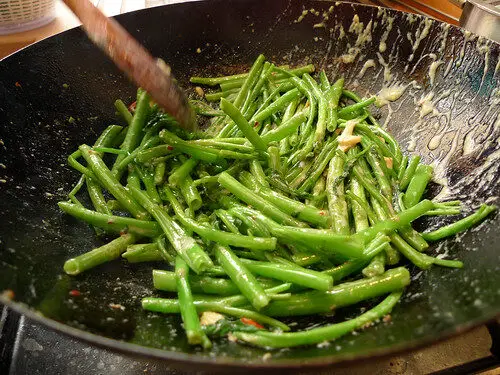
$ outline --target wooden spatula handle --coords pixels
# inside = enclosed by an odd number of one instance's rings
[[[65,4],[70,8],[81,21],[90,39],[106,53],[115,63],[124,72],[137,84],[150,93],[152,97],[158,104],[179,121],[181,125],[192,131],[195,126],[194,115],[184,94],[176,84],[168,66],[161,60],[156,59],[120,25],[113,19],[107,17],[88,0],[64,0]]]

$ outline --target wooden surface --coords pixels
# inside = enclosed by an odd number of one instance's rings
[[[79,25],[79,22],[67,7],[57,0],[56,7],[56,16],[55,20],[43,27],[30,31],[3,36],[0,36],[0,59],[26,46],[35,42]],[[384,6],[409,12],[424,14],[443,21],[457,25],[461,9],[453,5],[447,0],[358,0],[357,2],[366,4]],[[92,0],[106,15],[111,16],[140,9],[190,0]]]
[[[28,45],[36,42],[50,36],[80,25],[79,21],[65,5],[61,1],[56,1],[56,16],[55,20],[43,27],[24,32],[0,36],[0,59]],[[173,1],[157,0],[92,0],[92,2],[100,8],[106,15],[111,16],[140,9],[147,7],[167,4]]]

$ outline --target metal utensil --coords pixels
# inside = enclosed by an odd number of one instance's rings
[[[462,14],[460,18],[460,26],[475,33],[496,41],[500,43],[500,0],[451,0],[449,1],[463,8]]]
[[[169,66],[162,59],[156,59],[116,21],[107,17],[88,0],[64,0],[65,3],[81,21],[90,39],[106,53],[122,71],[126,73],[134,82],[148,91],[155,101],[178,121],[180,125],[188,130],[196,130],[195,117],[186,97],[175,81]]]

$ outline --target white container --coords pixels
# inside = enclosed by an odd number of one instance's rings
[[[40,27],[52,21],[55,17],[55,0],[0,0],[0,35],[4,35],[29,30]]]

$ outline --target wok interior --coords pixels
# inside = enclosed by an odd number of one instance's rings
[[[191,94],[195,90],[186,81],[190,75],[209,76],[242,72],[260,52],[275,63],[297,65],[313,63],[331,78],[344,76],[348,87],[365,96],[376,94],[381,88],[391,86],[404,91],[400,99],[380,109],[381,123],[390,116],[387,126],[406,150],[410,147],[428,163],[436,161],[439,181],[448,183],[448,198],[464,199],[472,206],[497,195],[499,111],[499,45],[424,18],[372,7],[309,1],[292,2],[226,1],[184,4],[151,9],[118,17],[119,21],[157,56],[169,62],[178,79]],[[204,357],[216,355],[236,361],[260,361],[267,351],[220,340],[210,353],[187,345],[178,316],[166,316],[141,311],[140,301],[143,296],[160,295],[152,288],[151,269],[165,267],[161,264],[132,264],[116,261],[76,277],[63,276],[62,267],[65,260],[100,244],[91,228],[61,213],[55,202],[64,200],[79,176],[66,165],[66,157],[82,143],[91,143],[106,126],[120,121],[114,113],[113,101],[120,97],[126,102],[132,102],[136,90],[87,39],[81,30],[72,30],[31,47],[3,61],[0,72],[1,91],[0,162],[5,166],[0,175],[6,182],[0,185],[0,290],[13,289],[17,301],[39,310],[48,317],[97,334],[146,346],[189,353]],[[348,335],[325,347],[309,347],[274,352],[269,363],[290,359],[309,362],[326,358],[330,361],[392,348],[410,346],[420,341],[434,339],[458,329],[492,317],[500,311],[499,235],[494,232],[499,220],[495,217],[477,229],[433,247],[429,253],[444,253],[465,263],[464,269],[455,270],[436,267],[424,272],[412,268],[413,280],[402,301],[393,312],[391,323],[377,325],[354,335]],[[332,316],[294,319],[302,328],[359,314],[358,306]],[[419,228],[437,225],[439,219],[418,222]],[[424,104],[432,107],[430,113],[420,118]],[[68,294],[70,290],[80,290],[81,296],[75,299]],[[110,308],[113,303],[122,304],[126,310]],[[430,193],[438,193],[442,188],[436,184]],[[299,22],[304,9],[309,11]]]

